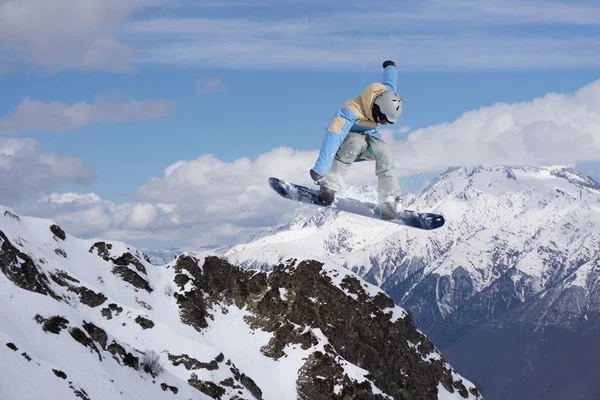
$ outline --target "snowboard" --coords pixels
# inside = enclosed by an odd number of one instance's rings
[[[439,228],[444,225],[445,221],[442,215],[430,213],[421,213],[408,210],[398,211],[396,218],[390,220],[382,218],[378,213],[379,206],[375,204],[337,196],[335,202],[330,205],[326,205],[320,202],[318,198],[318,193],[316,190],[303,186],[287,182],[274,177],[269,177],[269,184],[273,190],[283,197],[295,201],[302,203],[315,205],[336,210],[396,224],[426,230],[431,230]]]

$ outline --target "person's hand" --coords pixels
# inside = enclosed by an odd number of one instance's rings
[[[395,62],[391,60],[387,60],[383,62],[383,66],[384,70],[387,66],[393,65],[391,66],[396,66]]]

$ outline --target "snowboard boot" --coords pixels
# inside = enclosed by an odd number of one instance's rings
[[[323,187],[320,187],[319,193],[317,197],[320,202],[325,205],[330,205],[334,202],[335,198],[336,191],[332,189],[325,187],[321,186]]]
[[[384,203],[380,203],[378,208],[379,214],[382,218],[382,219],[389,220],[395,219],[397,216],[397,211],[398,199],[394,200],[396,201],[392,201]]]

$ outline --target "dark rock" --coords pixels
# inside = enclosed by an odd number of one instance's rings
[[[4,212],[4,216],[6,216],[14,219],[18,221],[20,221],[20,220],[19,216],[7,210]]]
[[[46,332],[50,332],[56,334],[60,334],[61,330],[66,328],[69,322],[68,320],[63,317],[59,316],[54,316],[48,319],[44,318],[38,314],[34,317],[37,323],[42,324],[42,329]]]
[[[57,248],[54,250],[55,254],[62,256],[63,258],[67,258],[67,254],[64,250],[60,248]]]
[[[55,236],[60,239],[64,241],[66,239],[66,235],[65,232],[57,225],[55,224],[51,226],[50,229]]]
[[[152,310],[152,307],[150,305],[143,301],[138,299],[137,295],[135,298],[136,303],[143,307],[144,308],[148,310]]]
[[[110,256],[110,252],[112,249],[112,244],[103,242],[96,242],[90,247],[89,251],[90,253],[94,253],[94,249],[96,251],[98,256],[99,256],[106,261],[111,261]]]
[[[129,252],[125,253],[120,256],[116,258],[110,256],[110,252],[112,248],[112,244],[108,244],[104,242],[96,242],[89,250],[90,253],[94,253],[94,249],[100,257],[107,261],[111,262],[117,266],[122,267],[127,267],[130,265],[134,265],[137,270],[142,273],[146,275],[146,270],[142,262],[136,257]]]
[[[32,360],[30,356],[25,352],[24,351],[21,355],[29,362]]]
[[[139,358],[134,356],[132,353],[129,352],[125,354],[125,355],[122,359],[124,365],[128,366],[134,369],[138,369],[139,363]]]
[[[70,285],[69,281],[73,283],[80,283],[80,281],[75,278],[71,277],[67,272],[60,270],[58,270],[54,273],[50,273],[50,276],[52,280],[61,286],[65,287],[66,286],[70,286]]]
[[[220,400],[222,396],[226,393],[226,390],[220,386],[212,382],[199,380],[195,374],[192,374],[191,378],[187,382],[193,387],[205,394],[215,399]]]
[[[10,342],[5,345],[14,351],[17,351],[18,349],[16,345],[14,343]]]
[[[73,391],[76,397],[80,398],[83,400],[91,400],[88,395],[84,390],[80,388],[76,388],[72,383],[73,382],[69,382],[69,386]]]
[[[234,376],[235,379],[239,382],[258,400],[262,400],[262,392],[261,390],[252,379],[245,374],[240,372],[235,366],[231,366],[230,370]]]
[[[149,294],[153,291],[148,282],[137,273],[129,268],[124,266],[117,266],[112,269],[112,273],[115,275],[120,276],[122,280],[140,289],[146,290]]]
[[[101,311],[101,315],[107,319],[108,320],[112,319],[112,313],[110,309],[108,308],[103,308]]]
[[[154,327],[154,322],[149,319],[145,318],[141,316],[137,316],[139,317],[136,317],[135,322],[139,324],[144,330],[146,329],[150,329]]]
[[[220,385],[227,387],[230,387],[234,389],[243,389],[243,387],[235,384],[235,380],[232,378],[228,378],[220,382]]]
[[[343,359],[370,372],[369,379],[386,394],[398,399],[437,399],[437,387],[440,382],[450,392],[458,392],[464,396],[468,394],[462,383],[454,381],[451,371],[446,368],[446,361],[425,336],[415,329],[410,316],[391,321],[393,300],[382,292],[372,297],[355,277],[345,277],[341,282],[341,288],[336,288],[320,262],[303,261],[298,264],[278,265],[268,274],[261,272],[240,269],[217,257],[206,257],[203,265],[199,268],[197,259],[182,255],[175,264],[176,274],[184,275],[193,280],[190,290],[176,296],[182,320],[200,331],[206,326],[211,313],[226,305],[234,305],[251,313],[246,318],[252,328],[265,330],[273,334],[272,338],[262,350],[265,355],[275,358],[285,357],[285,347],[295,343],[305,350],[319,343],[312,331],[319,328],[331,344],[325,347],[325,353],[312,355],[303,368],[304,375],[300,377],[308,394],[305,398],[337,398],[331,389],[337,386],[349,398],[382,398],[373,395],[369,381],[357,383],[341,372],[339,364]],[[233,376],[256,396],[260,396],[260,389],[246,376],[232,367]],[[321,384],[313,380],[318,370],[327,379]],[[427,355],[435,355],[435,359],[427,359]]]
[[[178,388],[173,386],[168,385],[165,383],[161,383],[161,387],[163,391],[171,390],[174,394],[177,394],[178,392]]]
[[[215,370],[219,368],[218,363],[223,360],[222,353],[214,360],[208,363],[200,362],[200,361],[185,354],[179,355],[175,355],[169,354],[168,357],[174,366],[184,365],[187,370],[197,370],[202,368],[209,370]],[[221,359],[221,361],[217,361],[217,359]]]
[[[146,270],[144,266],[140,261],[140,260],[128,252],[113,260],[112,261],[115,265],[127,267],[130,265],[134,265],[138,272],[145,274],[147,274]]]
[[[87,347],[92,351],[96,352],[98,356],[100,361],[102,361],[102,357],[100,351],[95,344],[93,340],[86,335],[84,331],[76,327],[70,330],[69,332],[74,340],[75,340],[81,344],[85,347]]]
[[[92,323],[88,323],[85,321],[83,321],[82,325],[85,330],[90,336],[94,340],[99,343],[102,349],[106,351],[106,346],[108,339],[108,337],[106,333],[103,329],[98,327]]]
[[[110,310],[114,311],[118,314],[120,314],[123,310],[123,308],[119,306],[115,303],[110,303],[108,306]]]
[[[334,359],[331,355],[320,352],[314,352],[309,357],[307,361],[300,369],[297,384],[297,388],[298,398],[315,399],[345,399],[384,400],[388,398],[378,394],[373,394],[371,384],[367,381],[359,382],[352,380],[344,374],[344,370]],[[411,397],[402,395],[394,398],[403,399],[415,399],[424,397]]]
[[[80,300],[82,303],[87,305],[92,308],[99,306],[105,302],[108,298],[102,293],[97,293],[87,288],[83,287],[81,287],[71,290],[79,294]]]
[[[51,288],[49,280],[45,273],[37,267],[29,255],[22,252],[12,245],[7,236],[0,230],[0,271],[6,275],[8,279],[20,288],[52,297],[57,300],[60,298]]]
[[[117,354],[121,358],[121,362],[125,365],[137,370],[138,370],[140,365],[139,358],[134,356],[132,353],[128,352],[119,344],[114,341],[106,348],[114,357],[118,362]]]
[[[199,331],[208,326],[206,319],[208,315],[206,304],[201,290],[194,285],[190,291],[180,294],[176,293],[176,300],[180,309],[180,317],[183,323],[187,324]],[[180,276],[185,276],[187,280],[190,279],[181,272],[186,271],[193,276],[197,278],[201,278],[202,272],[198,266],[198,262],[194,257],[184,256],[178,258],[174,269],[176,273],[175,281],[179,280],[181,282]]]
[[[51,279],[62,287],[66,287],[70,291],[78,294],[81,302],[93,308],[103,304],[108,298],[102,293],[97,293],[92,290],[82,286],[76,286],[70,283],[80,283],[80,281],[68,275],[65,271],[59,271],[50,274]]]
[[[190,281],[190,278],[187,276],[183,274],[177,274],[174,279],[175,284],[178,285],[180,290],[183,290],[186,284],[186,283]]]
[[[52,370],[56,376],[63,379],[67,379],[67,375],[62,371],[56,369],[52,369]]]

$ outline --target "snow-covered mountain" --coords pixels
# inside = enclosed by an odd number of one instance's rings
[[[151,264],[159,266],[167,264],[178,258],[182,254],[186,253],[186,250],[176,247],[172,247],[170,248],[157,249],[141,248],[138,250],[145,255],[146,260],[150,262]],[[221,254],[227,250],[230,247],[226,245],[218,245],[214,246],[209,246],[198,248],[194,248],[193,253],[208,253]]]
[[[497,166],[473,168],[453,168],[442,174],[417,196],[406,197],[405,208],[438,212],[446,217],[446,227],[433,231],[421,231],[327,210],[308,220],[297,219],[286,229],[248,244],[237,246],[224,253],[228,259],[239,264],[267,269],[291,252],[304,252],[310,257],[325,257],[331,262],[356,272],[366,280],[381,287],[399,304],[411,312],[418,328],[423,330],[440,347],[459,357],[468,356],[468,347],[474,352],[487,351],[462,340],[461,351],[454,352],[451,347],[473,330],[487,324],[487,332],[521,326],[523,335],[540,335],[551,326],[580,334],[584,330],[600,331],[590,324],[600,313],[600,297],[597,280],[600,269],[600,184],[569,167],[513,167]],[[458,362],[463,368],[478,364],[468,357]],[[488,396],[483,378],[475,380],[482,385],[484,395]],[[477,377],[481,369],[465,368]],[[510,398],[532,398],[513,393]],[[522,373],[518,378],[526,385]],[[522,355],[513,354],[520,361]],[[490,380],[498,376],[490,373]]]
[[[158,266],[167,264],[176,259],[181,254],[185,253],[185,251],[176,247],[172,247],[174,248],[156,249],[140,248],[139,250],[146,255],[146,260],[152,264]]]
[[[152,265],[145,254],[121,242],[79,239],[69,235],[52,221],[16,215],[12,210],[0,207],[0,374],[0,399],[9,399],[201,399],[402,399],[481,399],[476,387],[457,373],[424,335],[415,329],[409,316],[376,286],[370,285],[348,270],[322,260],[285,259],[268,273],[239,268],[209,253],[180,255],[164,266]]]

